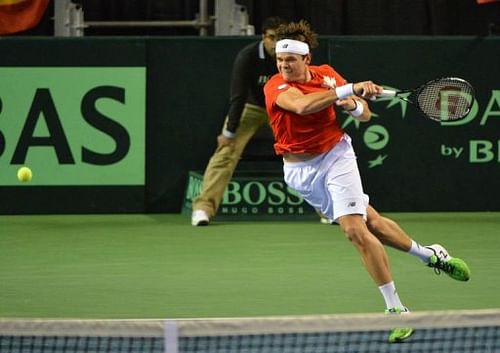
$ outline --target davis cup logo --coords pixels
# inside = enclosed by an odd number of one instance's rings
[[[389,140],[389,133],[385,127],[381,125],[370,125],[365,131],[363,137],[364,142],[367,147],[373,150],[380,150],[384,148],[388,144]]]

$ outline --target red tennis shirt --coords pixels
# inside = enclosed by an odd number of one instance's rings
[[[307,115],[299,115],[283,109],[276,104],[277,97],[291,87],[295,87],[305,94],[322,91],[347,84],[346,80],[329,65],[309,66],[311,80],[303,83],[295,82],[286,82],[279,73],[273,76],[264,87],[264,91],[267,111],[275,138],[274,148],[277,155],[288,153],[322,153],[329,150],[340,141],[344,133],[336,117],[335,109],[333,105],[321,111]]]

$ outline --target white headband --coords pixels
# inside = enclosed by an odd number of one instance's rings
[[[305,55],[309,53],[309,47],[307,43],[295,40],[289,39],[285,39],[278,41],[276,44],[275,52],[278,53],[292,53],[301,55]]]

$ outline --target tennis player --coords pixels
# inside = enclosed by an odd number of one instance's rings
[[[471,272],[463,260],[451,257],[443,247],[437,244],[426,247],[416,243],[393,221],[380,215],[369,203],[369,198],[364,192],[351,139],[342,129],[336,117],[335,107],[346,110],[355,118],[361,121],[370,121],[371,113],[366,100],[381,93],[384,88],[370,81],[349,83],[329,65],[311,66],[311,48],[318,46],[316,35],[304,20],[283,25],[277,28],[276,60],[279,73],[273,76],[264,87],[266,107],[275,138],[274,151],[284,158],[284,178],[287,185],[299,192],[308,203],[334,222],[338,223],[348,239],[352,242],[359,253],[367,270],[379,288],[385,302],[387,313],[409,313],[408,309],[402,304],[393,281],[384,245],[388,245],[418,257],[429,266],[446,273],[456,280],[467,281]],[[400,328],[392,331],[389,337],[390,342],[403,341],[413,333],[412,328]]]

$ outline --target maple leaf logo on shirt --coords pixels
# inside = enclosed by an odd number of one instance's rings
[[[336,81],[334,77],[324,76],[323,79],[323,86],[326,87],[333,89],[337,88],[336,87]]]

